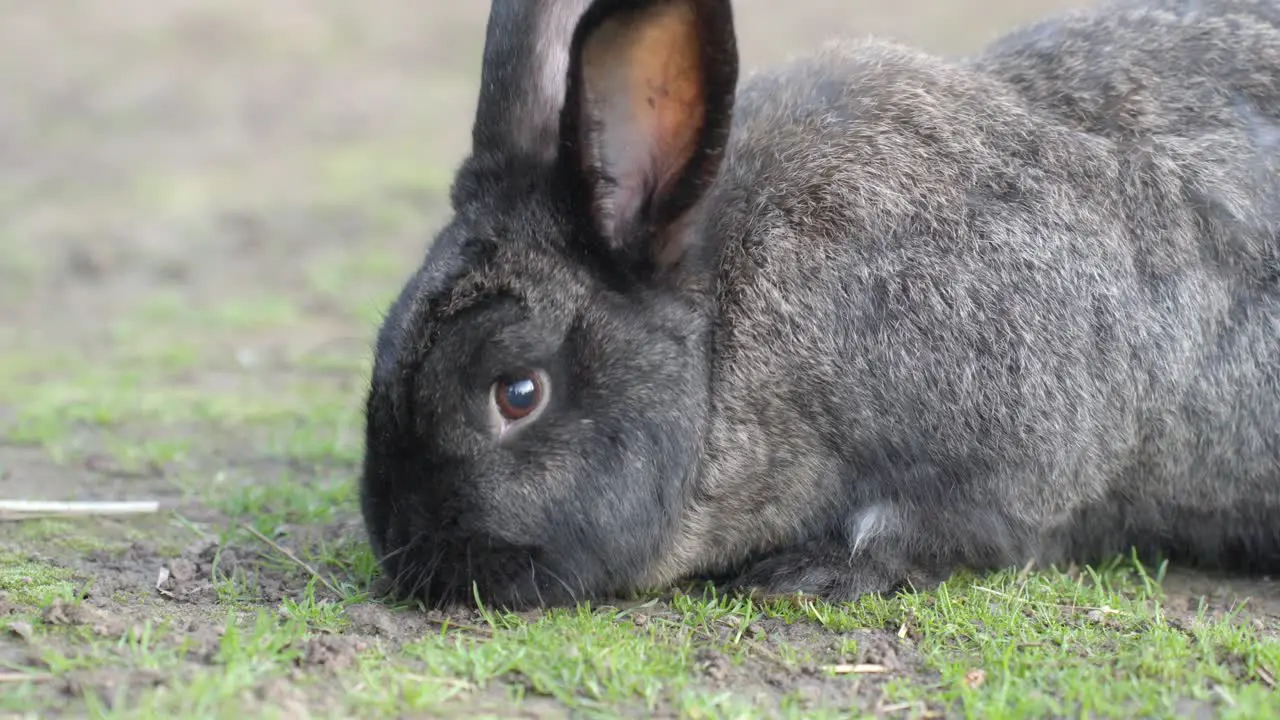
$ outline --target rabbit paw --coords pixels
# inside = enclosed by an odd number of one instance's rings
[[[851,555],[846,548],[806,547],[769,556],[751,565],[730,583],[730,589],[751,591],[763,595],[793,595],[799,593],[818,597],[830,602],[852,601],[866,594],[891,594],[903,589],[925,589],[943,580],[943,573],[936,570],[908,569],[896,563],[885,562],[868,555]]]

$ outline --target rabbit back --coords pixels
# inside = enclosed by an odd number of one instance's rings
[[[1276,2],[1123,3],[1059,16],[1011,34],[977,56],[954,62],[879,41],[845,41],[746,80],[740,88],[726,165],[706,210],[707,234],[721,238],[710,424],[700,499],[685,511],[683,556],[701,567],[729,562],[746,552],[827,537],[850,552],[894,564],[993,565],[1121,551],[1134,542],[1211,563],[1227,562],[1243,546],[1254,560],[1280,561],[1280,37]]]

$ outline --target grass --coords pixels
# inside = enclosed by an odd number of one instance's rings
[[[818,636],[845,637],[844,651],[856,653],[856,632],[906,627],[918,640],[921,665],[914,680],[888,681],[881,705],[906,708],[950,708],[957,716],[991,718],[1063,716],[1118,717],[1175,717],[1190,701],[1218,705],[1223,717],[1260,717],[1277,710],[1275,694],[1261,679],[1280,663],[1280,645],[1234,615],[1175,624],[1162,612],[1159,588],[1139,565],[1121,564],[1077,576],[1055,573],[960,578],[931,593],[867,600],[847,606],[792,600],[755,604],[746,598],[680,593],[640,624],[634,611],[605,608],[559,609],[531,619],[489,611],[473,627],[449,628],[447,623],[398,648],[371,647],[354,654],[346,668],[309,679],[361,717],[392,717],[405,712],[449,709],[477,698],[512,703],[547,697],[562,707],[604,716],[621,708],[640,713],[674,709],[689,717],[747,717],[753,712],[750,697],[708,689],[698,671],[698,654],[712,649],[739,670],[766,662],[792,669],[814,661],[812,643],[773,642],[755,628],[794,624],[814,625]],[[122,667],[135,674],[182,670],[162,686],[115,698],[88,696],[89,711],[118,707],[107,716],[152,717],[162,713],[211,718],[242,699],[243,692],[291,675],[305,657],[307,644],[348,629],[347,600],[317,600],[314,582],[302,585],[300,598],[282,600],[275,608],[231,609],[221,625],[223,634],[205,663],[192,660],[192,643],[165,625],[147,625],[111,641],[81,636],[73,650],[49,650],[41,658],[48,672],[59,676]],[[40,578],[18,601],[38,604],[65,597],[71,586],[55,568],[18,566],[25,569],[0,575],[0,587],[14,588],[14,575],[26,571]],[[776,707],[778,715],[814,717],[816,711],[782,695]],[[824,680],[832,690],[858,680],[828,676]],[[263,710],[260,699],[243,707]]]
[[[73,574],[65,568],[34,560],[12,551],[0,551],[0,590],[11,602],[30,607],[47,605],[57,598],[71,597],[75,590],[75,585],[72,581]]]

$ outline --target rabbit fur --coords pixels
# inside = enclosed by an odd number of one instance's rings
[[[1128,550],[1198,566],[1265,572],[1280,568],[1280,6],[1271,0],[1119,0],[1026,25],[969,58],[945,59],[881,39],[840,40],[741,79],[729,0],[493,0],[471,153],[456,174],[451,217],[389,311],[378,336],[369,399],[361,503],[373,548],[398,592],[441,603],[472,598],[513,606],[561,604],[715,575],[732,586],[842,600],[936,583],[956,570],[1099,561]],[[512,370],[546,384],[535,416],[509,425],[492,408]]]

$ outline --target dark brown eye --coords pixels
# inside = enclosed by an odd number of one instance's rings
[[[538,409],[543,400],[543,386],[540,377],[535,373],[522,373],[500,379],[494,386],[494,400],[501,415],[505,420],[514,422],[526,418]]]

